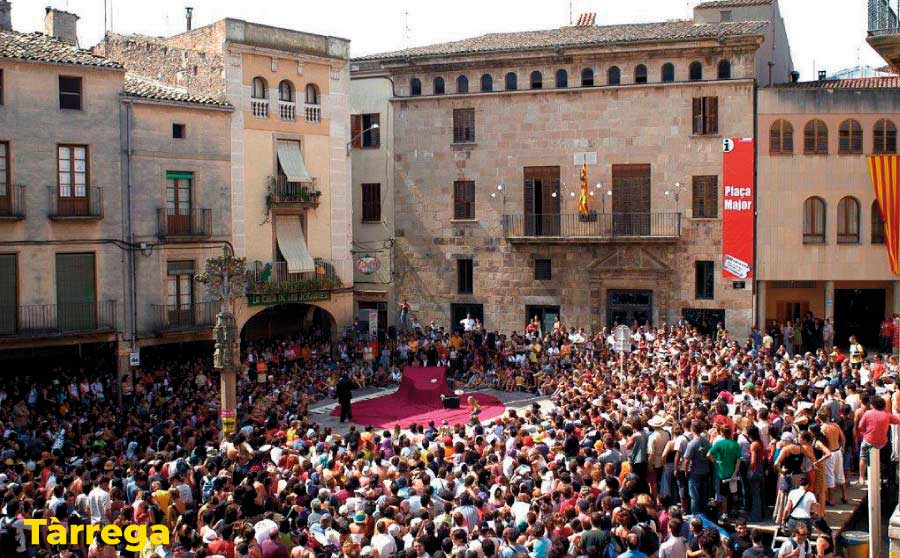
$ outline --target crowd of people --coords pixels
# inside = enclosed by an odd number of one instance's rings
[[[10,379],[0,387],[0,494],[0,557],[283,558],[357,557],[548,558],[760,558],[770,552],[760,531],[747,528],[747,522],[773,521],[793,534],[776,553],[782,558],[832,558],[836,546],[823,514],[826,506],[846,499],[846,488],[856,474],[863,481],[869,452],[881,450],[886,464],[900,455],[900,371],[895,355],[832,350],[754,332],[748,339],[736,340],[722,326],[709,336],[686,324],[633,327],[629,353],[613,352],[612,329],[590,332],[557,322],[546,329],[536,320],[520,333],[487,332],[473,320],[457,328],[414,326],[408,316],[395,339],[361,340],[351,334],[333,342],[325,332],[249,343],[242,348],[237,431],[221,440],[217,374],[208,358],[150,361],[121,386],[108,366],[60,367],[45,374]],[[527,391],[543,397],[526,410],[510,411],[487,424],[418,424],[405,431],[359,425],[341,433],[317,423],[310,405],[333,396],[342,378],[360,387],[396,384],[408,364],[445,365],[458,387]],[[65,525],[164,525],[172,534],[167,544],[149,541],[138,551],[81,536],[62,544],[33,529],[27,519],[51,519]],[[121,388],[124,409],[116,405]]]

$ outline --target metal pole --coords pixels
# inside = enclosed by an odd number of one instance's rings
[[[869,449],[868,463],[868,505],[870,545],[869,546],[869,558],[879,558],[880,554],[881,538],[881,506],[880,491],[881,487],[880,462],[880,450],[876,448]]]

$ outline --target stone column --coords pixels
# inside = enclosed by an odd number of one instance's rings
[[[830,280],[825,282],[824,291],[824,298],[825,318],[829,318],[834,319],[834,297],[835,295],[834,282]]]

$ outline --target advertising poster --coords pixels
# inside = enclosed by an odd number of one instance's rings
[[[754,214],[755,210],[754,195],[754,142],[752,138],[725,138],[723,144],[723,277],[728,280],[747,280],[753,278],[754,244]]]

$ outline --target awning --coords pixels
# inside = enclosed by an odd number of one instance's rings
[[[288,182],[313,182],[305,166],[301,152],[299,142],[293,141],[286,141],[278,140],[277,147],[278,159],[282,169],[286,176]]]
[[[279,250],[287,263],[288,273],[299,273],[314,272],[316,268],[314,260],[308,251],[299,216],[292,215],[276,216],[276,235]]]

